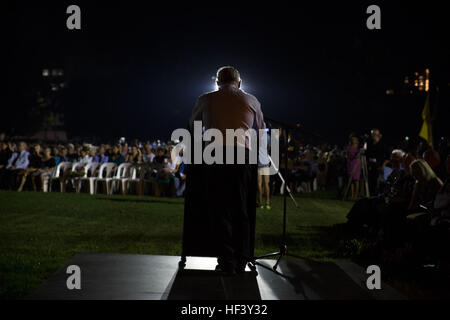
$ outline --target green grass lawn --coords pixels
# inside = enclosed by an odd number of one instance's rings
[[[60,268],[76,253],[85,252],[179,255],[181,251],[181,240],[183,216],[183,199],[162,198],[130,196],[116,196],[64,193],[16,192],[0,191],[0,299],[22,298],[33,291],[46,279]],[[345,217],[352,203],[329,199],[326,194],[314,194],[297,198],[300,208],[296,209],[288,198],[288,236],[287,241],[290,252],[320,260],[332,260],[337,258],[339,240],[331,226],[337,223],[345,222]],[[257,209],[256,255],[277,250],[281,240],[282,220],[282,197],[274,197],[271,211]]]

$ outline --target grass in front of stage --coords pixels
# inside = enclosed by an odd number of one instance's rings
[[[67,193],[14,192],[0,191],[0,299],[22,298],[33,291],[47,278],[59,269],[76,253],[85,252],[178,255],[181,251],[181,241],[183,214],[183,199],[150,197],[146,196],[95,195]],[[331,260],[343,257],[339,255],[340,240],[332,225],[344,222],[352,203],[333,199],[332,194],[322,193],[314,193],[297,198],[300,208],[296,209],[292,201],[288,198],[288,236],[287,241],[290,252],[319,260]],[[283,197],[275,197],[272,202],[272,211],[257,209],[256,254],[263,254],[277,250],[281,240]]]

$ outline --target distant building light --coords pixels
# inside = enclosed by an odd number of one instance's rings
[[[386,90],[386,95],[394,95],[394,90],[393,89],[390,89]]]
[[[405,138],[405,141],[409,141],[409,137],[407,135]]]
[[[429,90],[429,80],[430,70],[427,68],[425,71],[425,91],[428,92]]]
[[[43,69],[42,72],[42,76],[45,77],[49,76],[49,70],[47,69]]]

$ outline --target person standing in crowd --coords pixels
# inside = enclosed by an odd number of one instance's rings
[[[351,199],[356,200],[358,196],[359,192],[359,184],[361,169],[360,154],[359,139],[355,134],[351,134],[349,138],[349,142],[346,148],[347,156],[347,170],[348,176],[351,182]]]
[[[368,174],[369,190],[371,195],[375,196],[379,193],[378,186],[378,182],[381,174],[382,174],[384,166],[389,162],[389,155],[388,150],[384,143],[381,141],[382,135],[379,129],[372,129],[371,132],[371,140],[367,143],[366,158],[367,158]]]
[[[326,190],[327,185],[328,165],[328,153],[326,152],[320,152],[317,162],[317,188],[320,190]]]
[[[270,201],[270,186],[269,188],[270,178],[269,172],[270,170],[270,161],[268,151],[268,149],[270,138],[269,134],[266,134],[266,140],[264,145],[261,140],[259,146],[258,169],[258,175],[257,179],[258,187],[258,201],[257,205],[260,209],[264,209],[271,210]],[[263,193],[265,196],[265,205],[263,205]]]

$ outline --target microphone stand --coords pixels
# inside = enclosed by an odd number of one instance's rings
[[[283,220],[282,239],[282,243],[280,244],[279,251],[274,252],[255,257],[254,257],[249,265],[250,269],[254,271],[256,270],[256,264],[267,269],[267,266],[258,262],[257,260],[273,257],[278,257],[276,262],[272,269],[272,271],[280,275],[282,275],[277,271],[279,263],[283,257],[288,256],[311,261],[312,259],[307,258],[289,253],[286,242],[287,208],[287,181],[285,181],[283,191]],[[283,128],[284,148],[284,165],[286,172],[286,177],[288,180],[288,131],[292,129],[296,130],[297,128],[289,124],[285,123],[265,117],[264,118],[267,122],[271,122],[276,124]],[[290,192],[289,193],[293,199]],[[294,202],[296,204],[295,199]]]

